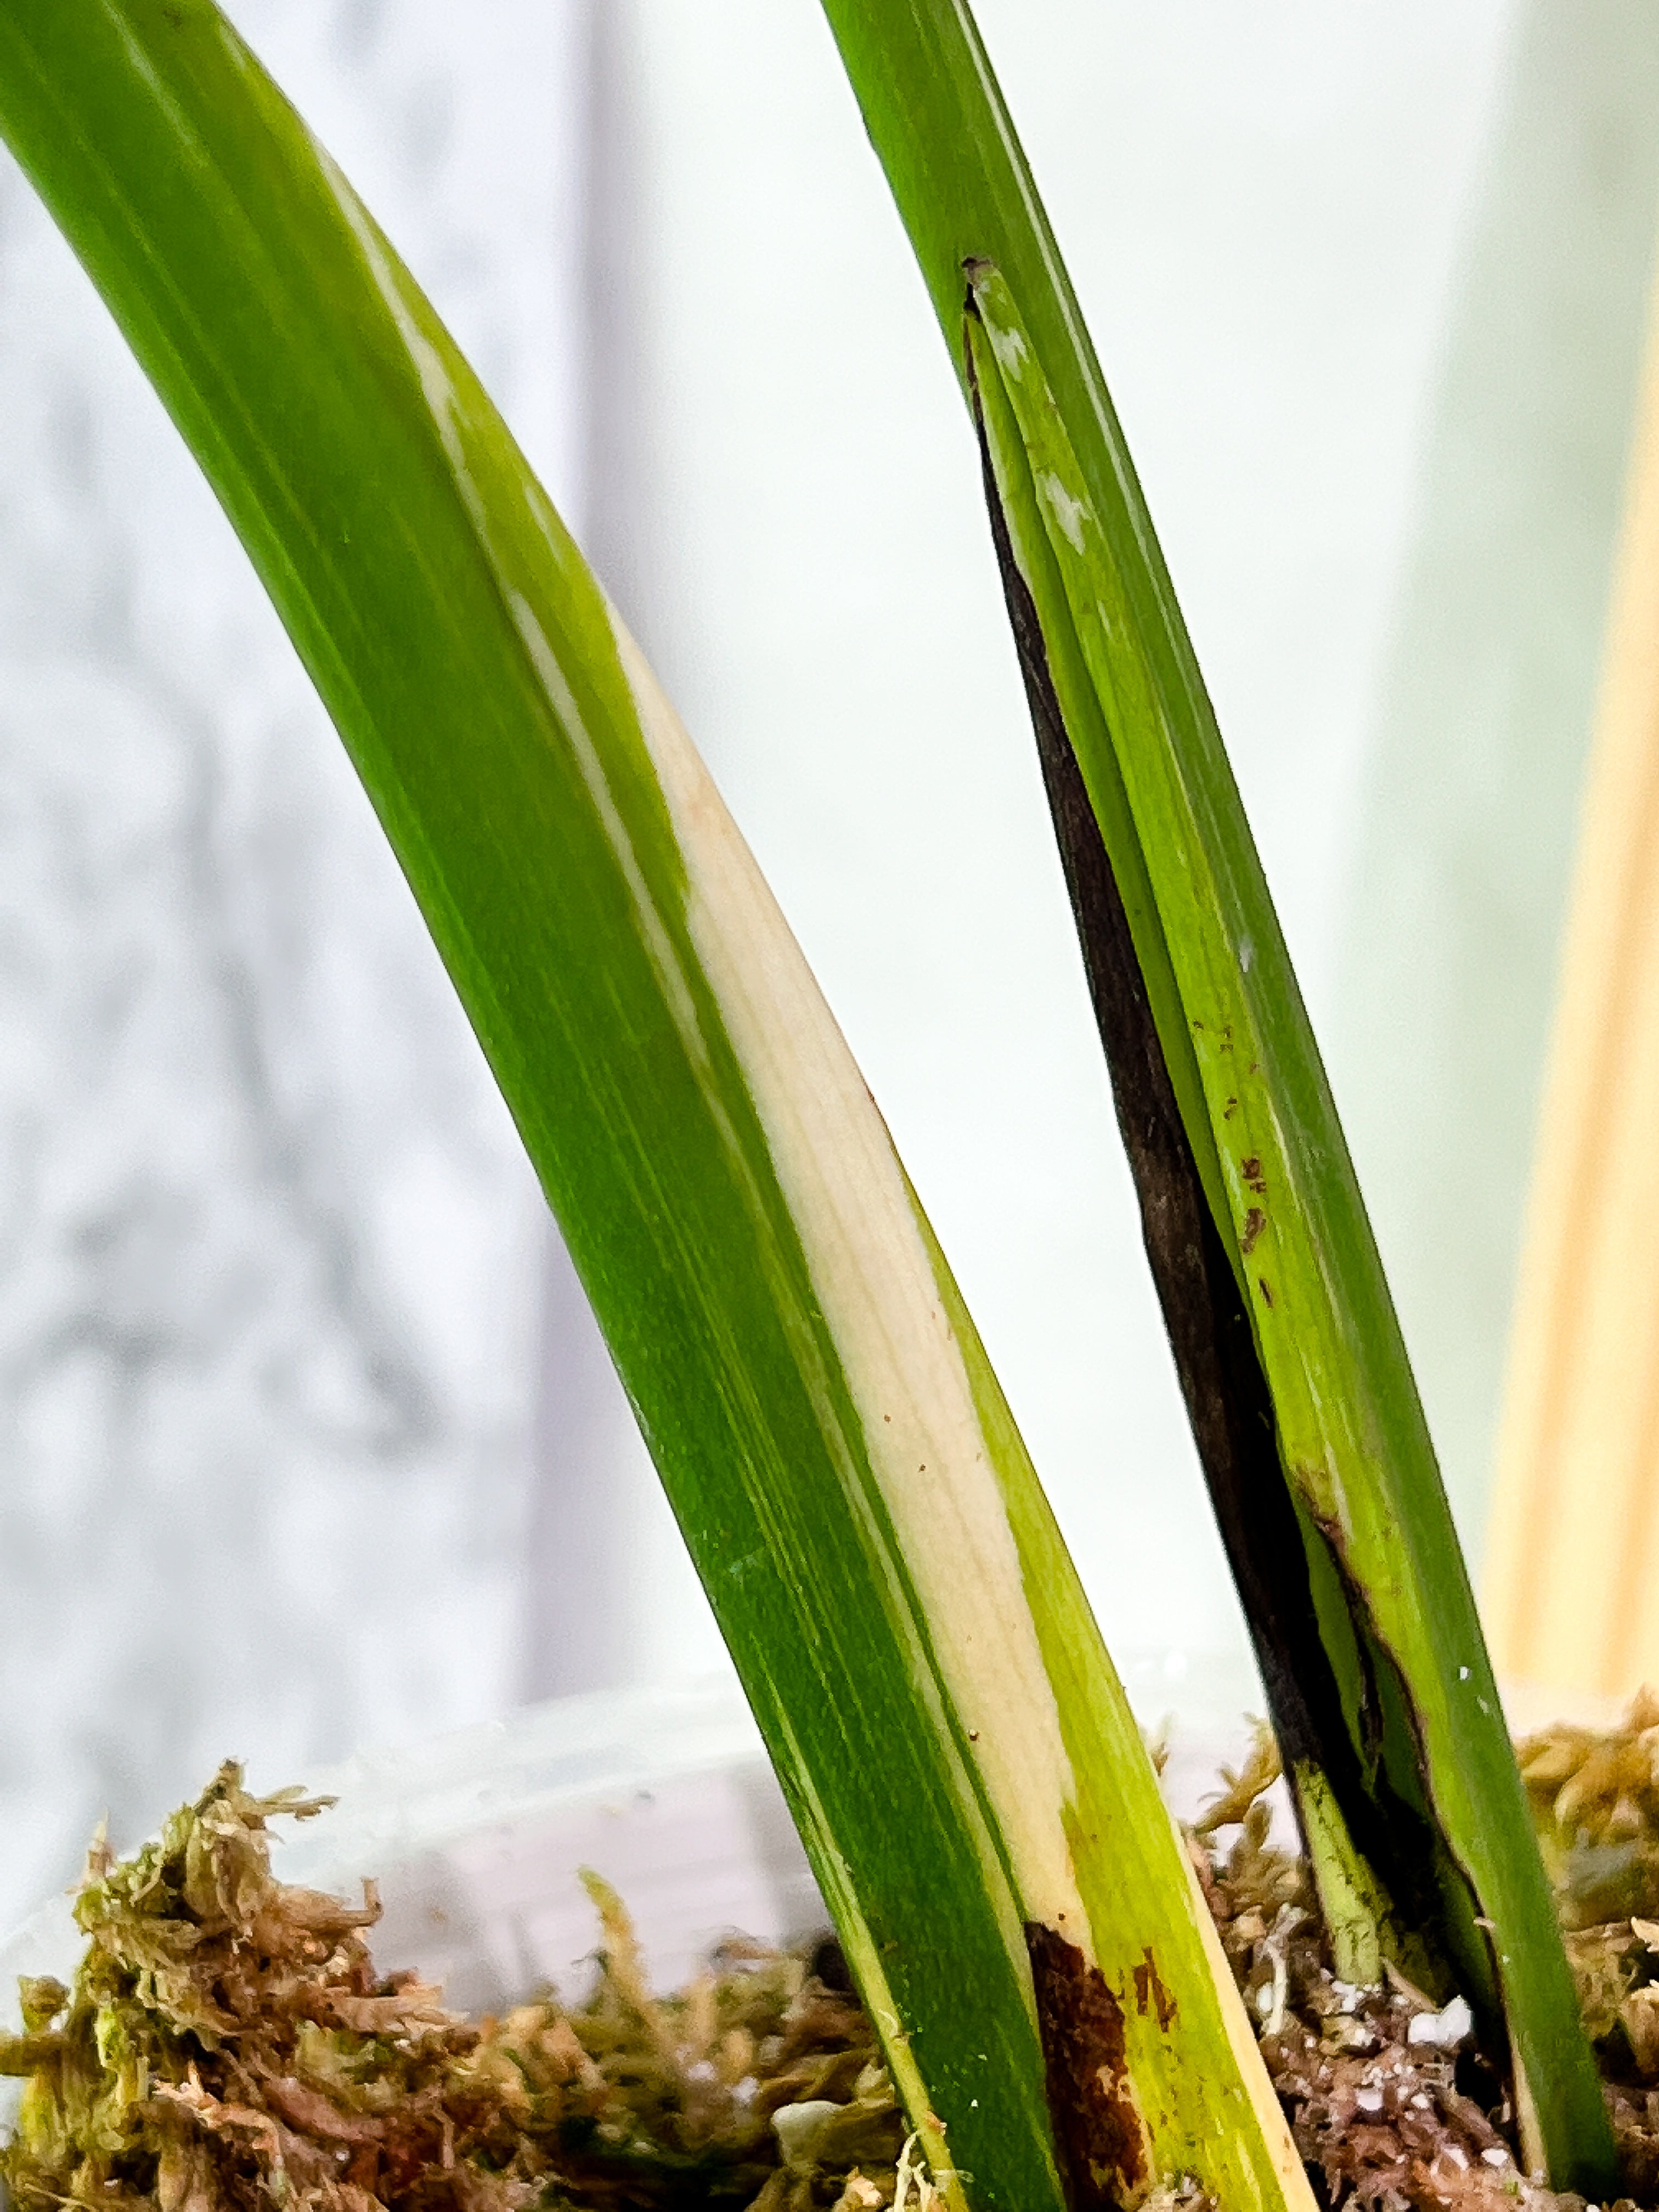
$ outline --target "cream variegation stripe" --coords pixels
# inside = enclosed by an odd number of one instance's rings
[[[936,1273],[936,1259],[887,1129],[792,933],[693,744],[635,642],[613,612],[615,642],[686,874],[684,924],[740,1066],[862,1430],[868,1461],[918,1602],[933,1657],[976,1762],[1024,1917],[1061,1933],[1124,1992],[1140,1955],[1124,1924],[1104,1928],[1088,1911],[1066,1828],[1079,1793],[1033,1612],[1003,1482],[1036,1484],[1022,1450],[1018,1468],[998,1467]],[[1208,2110],[1196,2130],[1229,2175],[1239,2204],[1311,2207],[1311,2191],[1194,1875],[1184,1869],[1194,1943],[1187,1958],[1213,1990],[1220,2044],[1236,2070],[1200,2082],[1194,2106],[1148,2079],[1135,2081],[1154,2173],[1165,2128],[1190,2142],[1194,2110]],[[850,1886],[833,1899],[861,1978],[879,2012],[886,1978]],[[635,884],[642,933],[659,966],[673,967],[665,937]],[[926,2085],[900,2039],[890,2040],[913,2113]],[[684,1024],[694,1019],[683,978],[664,975],[665,994]],[[923,2142],[949,2192],[957,2185],[923,2114]],[[521,607],[514,614],[538,668],[550,658]],[[601,808],[625,864],[626,830],[607,798]],[[1001,1869],[986,1858],[987,1896],[1003,1894]],[[1121,1698],[1107,1663],[1100,1687]],[[596,760],[586,769],[591,789],[604,781]]]
[[[1013,1533],[958,1345],[940,1298],[905,1179],[882,1118],[799,949],[695,748],[637,646],[617,621],[617,644],[687,869],[687,926],[751,1094],[853,1400],[861,1416],[869,1462],[927,1620],[933,1654],[963,1728],[976,1735],[975,1756],[997,1817],[1024,1913],[1086,1945],[1087,1920],[1062,1820],[1076,1790],[1052,1686],[1037,1641]]]
[[[882,1118],[796,942],[694,746],[636,644],[613,614],[617,649],[686,870],[686,925],[750,1092],[863,1430],[869,1462],[917,1597],[935,1662],[975,1755],[1024,1916],[1065,1936],[1127,2000],[1147,1927],[1102,1926],[1087,1908],[1066,1828],[1080,1796],[1003,1485],[1035,1485],[1028,1463],[999,1468],[936,1271],[935,1254]],[[1179,1836],[1168,1838],[1196,1941],[1180,1949],[1209,1989],[1185,1988],[1195,2007],[1212,1992],[1219,2041],[1162,2051],[1165,2072],[1133,2081],[1153,2176],[1170,2141],[1188,2142],[1238,2206],[1312,2208],[1311,2192]],[[1182,2095],[1172,2085],[1202,2046],[1207,2059]],[[1098,1692],[1122,1699],[1103,1653]],[[849,1892],[841,1905],[858,1947],[856,1899]],[[857,1962],[879,1977],[880,1958],[866,1942]],[[1162,1832],[1168,1819],[1152,1786],[1148,1808]],[[1124,1706],[1122,1736],[1135,1734]]]

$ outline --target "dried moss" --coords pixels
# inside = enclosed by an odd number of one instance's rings
[[[1605,1730],[1559,1724],[1521,1741],[1516,1749],[1561,1917],[1585,2021],[1600,2057],[1628,2188],[1641,2203],[1659,2203],[1659,1698],[1644,1690],[1619,1725]]]
[[[672,1997],[653,1996],[622,1901],[589,1877],[601,1936],[592,1992],[578,2006],[539,1998],[493,2021],[464,2021],[409,1973],[380,1976],[367,1944],[379,1908],[371,1887],[359,1906],[278,1882],[270,1867],[270,1822],[322,1809],[294,1792],[255,1799],[228,1765],[197,1803],[174,1814],[158,1841],[120,1865],[96,1844],[75,1910],[88,1946],[71,1990],[43,1979],[22,1984],[24,2033],[0,2042],[0,2069],[26,2077],[18,2124],[0,2168],[18,2212],[68,2206],[156,2212],[927,2212],[927,2181],[904,2154],[905,2131],[874,2039],[832,1941],[787,1953],[733,1938]],[[1396,1973],[1376,1990],[1337,1979],[1304,1861],[1273,1843],[1268,1802],[1279,1762],[1264,1730],[1188,1838],[1194,1865],[1302,2154],[1331,2204],[1393,2212],[1579,2212],[1516,2171],[1508,2105],[1470,2042],[1466,2008],[1437,2008]],[[1517,1746],[1615,2124],[1631,2206],[1659,2208],[1659,1701],[1644,1697],[1617,1729],[1552,1729]],[[1194,2212],[1177,2195],[1155,2212]]]

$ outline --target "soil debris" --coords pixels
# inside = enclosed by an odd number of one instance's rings
[[[1557,2203],[1520,2175],[1502,2124],[1510,2116],[1489,2108],[1498,2085],[1472,2079],[1471,2014],[1461,1998],[1439,2008],[1398,1975],[1370,1990],[1343,1983],[1335,1976],[1304,1862],[1269,1841],[1268,1761],[1258,1755],[1246,1772],[1260,1793],[1241,1809],[1236,1788],[1224,1808],[1238,1834],[1224,1851],[1203,1845],[1207,1892],[1226,1953],[1304,2160],[1322,2180],[1327,2202],[1393,2212],[1461,2212]]]
[[[1474,2049],[1470,2009],[1460,1997],[1440,2008],[1395,1971],[1376,1990],[1346,1985],[1335,1975],[1305,1862],[1271,1841],[1268,1795],[1279,1770],[1271,1735],[1261,1729],[1239,1774],[1224,1773],[1222,1794],[1189,1832],[1189,1844],[1225,1950],[1301,2152],[1329,2204],[1407,2212],[1582,2212],[1582,2200],[1540,2187],[1517,2168],[1512,2117],[1501,2086]],[[1613,2212],[1659,2204],[1659,1699],[1644,1692],[1617,1729],[1552,1728],[1516,1745],[1587,2024],[1601,2065],[1628,2191]]]

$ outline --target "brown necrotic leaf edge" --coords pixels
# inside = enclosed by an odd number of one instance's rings
[[[1447,1875],[1445,1846],[1419,1808],[1393,1789],[1382,1765],[1383,1701],[1378,1672],[1390,1672],[1396,1708],[1411,1719],[1411,1705],[1343,1557],[1339,1532],[1311,1522],[1298,1510],[1282,1462],[1272,1397],[1237,1277],[1210,1206],[1180,1112],[1115,875],[1063,719],[1035,601],[1016,558],[996,480],[971,346],[965,348],[967,374],[989,522],[1091,1001],[1139,1207],[1145,1243],[1206,1486],[1247,1621],[1287,1774],[1311,1767],[1323,1775],[1358,1849],[1391,1900],[1399,1924],[1425,1939],[1431,1956],[1444,1959],[1452,1945],[1431,1868]],[[1344,1716],[1342,1692],[1321,1632],[1308,1555],[1316,1546],[1328,1558],[1352,1628],[1359,1678],[1358,1744]],[[1489,2058],[1507,2069],[1507,2039],[1489,1963],[1483,1976],[1464,1973]],[[1416,1796],[1428,1797],[1419,1759]],[[980,319],[970,288],[963,312]]]

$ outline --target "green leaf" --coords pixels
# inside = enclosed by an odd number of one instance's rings
[[[1528,2150],[1558,2185],[1601,2192],[1614,2182],[1612,2142],[1468,1581],[1410,1370],[1328,1088],[1200,673],[1092,349],[964,0],[824,0],[981,431],[993,521],[1054,811],[1157,1277],[1205,1468],[1246,1606],[1335,1942],[1352,1972],[1390,1954],[1429,1985],[1466,1991],[1496,2056],[1511,2056]]]
[[[1133,2203],[1184,2174],[1234,2212],[1310,2204],[1306,2181],[1149,1760],[985,1356],[855,1066],[700,761],[473,375],[363,207],[208,0],[14,0],[0,15],[0,126],[109,303],[241,536],[354,759],[453,978],[559,1218],[768,1741],[911,2118],[950,2202],[1023,2212]]]

